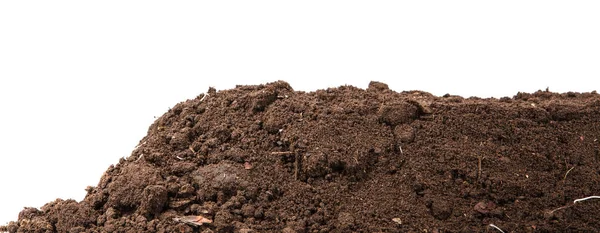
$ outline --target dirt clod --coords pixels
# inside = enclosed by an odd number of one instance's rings
[[[600,194],[598,179],[600,167],[600,96],[596,93],[574,93],[560,94],[543,91],[496,99],[465,98],[449,95],[438,97],[422,91],[396,92],[383,83],[371,82],[367,90],[346,86],[311,92],[295,92],[287,83],[280,81],[263,85],[237,87],[231,90],[217,91],[213,88],[196,98],[177,104],[152,124],[147,134],[130,156],[109,167],[96,186],[86,188],[87,196],[80,202],[56,199],[40,209],[26,208],[19,214],[19,220],[0,228],[12,232],[296,232],[491,232],[490,222],[509,232],[596,232],[600,227],[600,202],[593,200],[571,203],[576,199]]]
[[[409,123],[417,117],[418,110],[417,107],[407,102],[399,101],[400,102],[385,103],[380,107],[378,112],[380,120],[388,125],[395,126],[399,124],[404,124]]]
[[[489,201],[481,201],[476,204],[473,209],[477,212],[481,214],[487,214],[493,211],[496,207],[496,206],[493,202]]]
[[[345,212],[342,212],[338,214],[338,215],[336,227],[338,229],[341,231],[347,232],[352,231],[352,229],[355,224],[355,220],[353,216],[349,213]]]
[[[398,125],[395,127],[393,132],[398,144],[406,143],[410,143],[413,142],[416,136],[416,131],[414,127],[408,124],[401,124],[403,125]]]
[[[141,203],[139,210],[141,214],[147,217],[158,216],[162,212],[163,208],[167,201],[167,191],[165,187],[161,185],[151,185],[146,187],[143,191]]]
[[[451,216],[453,209],[452,203],[445,200],[436,200],[431,203],[430,208],[431,213],[436,219],[441,220],[445,220],[449,218]]]

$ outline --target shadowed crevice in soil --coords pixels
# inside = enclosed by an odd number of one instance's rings
[[[38,209],[26,207],[19,215],[19,219],[3,228],[10,232],[285,232],[497,232],[490,223],[508,232],[592,232],[600,228],[600,200],[592,199],[572,204],[575,199],[600,194],[600,95],[593,93],[553,93],[545,91],[518,94],[512,98],[491,99],[469,98],[448,95],[437,97],[422,91],[394,92],[382,83],[372,82],[366,90],[348,86],[308,92],[294,91],[287,83],[281,81],[263,85],[238,87],[218,92],[211,88],[207,93],[178,104],[154,122],[131,155],[108,169],[95,187],[87,187],[88,194],[82,202],[58,199]]]

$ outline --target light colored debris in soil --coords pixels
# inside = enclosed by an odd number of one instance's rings
[[[549,217],[552,216],[553,213],[559,210],[561,210],[572,206],[570,205],[566,205],[568,206],[562,206],[553,210],[549,211],[548,210],[548,215]]]
[[[244,168],[247,170],[249,170],[253,168],[252,164],[248,162],[245,162],[244,164]]]
[[[574,166],[568,170],[565,174],[563,178],[563,180],[566,180],[566,178],[569,173],[570,171],[571,173],[571,169],[572,170],[576,167]]]
[[[204,100],[206,100],[204,99],[210,95],[208,93],[204,93],[202,99],[201,97],[200,102],[202,102]]]
[[[213,222],[213,221],[209,219],[202,216],[185,216],[181,217],[177,217],[172,219],[176,222],[180,222],[185,223],[189,225],[196,226],[200,226],[204,224],[205,223],[209,224]]]
[[[284,151],[282,152],[271,152],[272,155],[287,155],[292,154],[295,152],[289,151]]]
[[[399,218],[393,218],[392,221],[400,225],[402,224],[402,220]]]
[[[481,179],[482,173],[482,157],[480,156],[478,156],[478,167],[477,180],[479,181]]]
[[[600,196],[591,196],[587,197],[574,200],[573,203],[576,204],[578,202],[587,200],[592,199],[600,199]]]
[[[493,224],[489,224],[490,227],[494,228],[502,233],[505,233],[502,229]]]
[[[553,215],[553,213],[559,210],[560,210],[572,207],[573,206],[579,202],[588,200],[593,199],[600,199],[600,196],[589,196],[587,197],[582,198],[578,199],[575,199],[572,204],[570,204],[563,206],[557,208],[553,210],[547,212],[547,216],[549,217]]]

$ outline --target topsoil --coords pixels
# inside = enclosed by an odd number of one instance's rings
[[[238,87],[218,92],[212,88],[205,94],[178,104],[155,121],[132,154],[107,170],[95,187],[88,187],[86,197],[80,202],[58,199],[40,208],[25,208],[19,215],[18,220],[1,229],[13,232],[282,232],[288,233],[325,232],[598,232],[600,228],[600,200],[593,197],[600,194],[600,95],[596,93],[551,93],[546,90],[497,99],[466,98],[450,95],[439,97],[420,91],[394,92],[384,83],[372,82],[366,90],[348,86],[310,92],[294,91],[287,83],[281,81],[263,85]]]

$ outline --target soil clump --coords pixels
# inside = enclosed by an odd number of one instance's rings
[[[260,232],[312,233],[323,232],[499,232],[498,228],[506,232],[597,232],[600,227],[600,199],[573,200],[600,194],[600,96],[596,93],[556,93],[541,91],[497,99],[466,98],[449,95],[438,97],[422,91],[395,92],[382,83],[372,81],[366,90],[348,86],[310,92],[295,91],[284,81],[262,85],[244,86],[218,92],[212,88],[206,93],[176,105],[152,124],[147,134],[130,156],[109,167],[96,186],[87,188],[87,196],[80,202],[58,199],[39,208],[24,208],[17,220],[0,229],[12,232]]]

